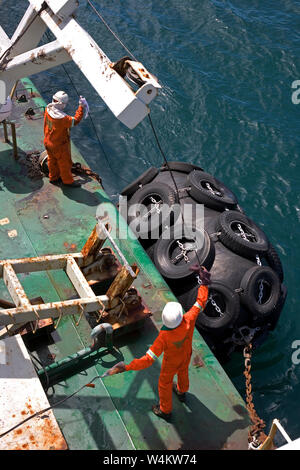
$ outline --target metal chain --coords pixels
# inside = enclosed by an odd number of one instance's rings
[[[162,203],[162,201],[161,200],[157,201],[152,197],[150,197],[151,202],[154,204],[156,212],[159,214],[161,212],[160,210],[160,206]]]
[[[42,178],[44,175],[39,163],[40,152],[36,153],[31,153],[26,155],[26,159],[24,163],[27,168],[27,173],[28,177],[33,178],[38,178],[36,177]],[[98,174],[87,167],[82,166],[78,161],[77,163],[73,163],[72,167],[72,171],[74,174],[85,175],[90,177],[94,179],[102,186],[102,180],[99,174]]]
[[[76,174],[82,175],[83,174],[90,177],[94,179],[102,186],[102,180],[99,174],[98,174],[90,169],[90,168],[82,166],[81,163],[77,162],[78,163],[73,163],[72,168],[72,172]]]
[[[182,257],[183,257],[186,263],[189,263],[190,261],[186,253],[187,253],[187,251],[184,247],[182,243],[178,240],[177,239],[177,243],[181,251],[182,252],[178,254],[173,261],[180,259]]]
[[[39,164],[39,159],[40,153],[30,153],[26,155],[26,158],[22,163],[26,166],[27,170],[27,175],[28,177],[33,179],[38,178],[42,178],[44,175]]]
[[[241,237],[247,241],[249,241],[247,238],[247,237],[241,225],[242,224],[238,224],[237,226],[240,231],[241,235]]]
[[[205,183],[207,188],[213,195],[222,196],[222,194],[218,191],[216,190],[214,191],[209,182],[207,182]]]
[[[248,436],[249,448],[256,449],[267,437],[263,430],[266,426],[264,420],[260,419],[254,407],[253,401],[251,379],[251,369],[252,347],[252,343],[249,343],[244,349],[243,353],[245,360],[245,368],[244,375],[246,379],[246,402],[247,408],[252,424],[249,431]]]
[[[262,303],[263,293],[264,286],[263,285],[263,279],[260,280],[259,289],[259,294],[258,303],[260,304]]]
[[[162,204],[162,200],[156,201],[151,195],[150,200],[154,206],[146,213],[142,216],[142,218],[146,218],[155,211],[156,211],[157,214],[160,214],[161,210],[160,209],[160,205]]]
[[[209,191],[214,195],[215,195],[215,192],[214,191],[208,182],[206,182],[206,186]]]
[[[220,316],[224,316],[224,314],[221,310],[220,308],[214,300],[210,294],[209,299],[211,303],[215,309],[219,314]]]

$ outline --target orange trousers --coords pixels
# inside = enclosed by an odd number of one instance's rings
[[[49,178],[51,182],[57,180],[61,177],[63,183],[68,184],[73,183],[74,179],[71,171],[72,167],[72,162],[70,148],[70,144],[66,144],[59,147],[55,150],[46,148],[48,155]]]
[[[177,371],[171,372],[164,372],[162,371],[159,378],[158,387],[160,406],[161,411],[167,414],[171,413],[172,409],[172,398],[173,394],[172,390],[173,386],[173,378],[177,373],[177,387],[180,393],[186,393],[189,389],[189,361],[181,366]]]

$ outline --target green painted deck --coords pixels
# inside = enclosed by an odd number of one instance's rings
[[[185,405],[173,397],[173,419],[168,423],[152,414],[151,405],[158,402],[157,384],[160,370],[159,362],[144,371],[121,374],[96,381],[96,388],[86,388],[54,411],[55,415],[70,449],[151,449],[246,449],[249,420],[244,402],[199,334],[195,330],[193,342],[193,355],[190,367],[190,390]],[[109,213],[114,216],[117,210],[110,202],[105,192],[95,181],[89,180],[79,189],[62,189],[50,184],[47,178],[32,180],[26,176],[26,170],[22,162],[27,153],[43,150],[43,108],[37,109],[33,120],[25,119],[24,112],[30,107],[39,107],[45,104],[30,80],[26,79],[18,87],[33,87],[36,96],[27,103],[16,103],[12,119],[16,124],[20,160],[14,162],[11,145],[3,143],[3,129],[0,125],[0,259],[27,257],[80,251],[94,226],[97,205],[105,202]],[[54,403],[77,389],[121,360],[128,363],[132,358],[142,356],[154,340],[161,325],[160,321],[161,311],[166,301],[175,300],[165,283],[140,245],[136,240],[116,240],[130,262],[136,262],[141,270],[135,285],[154,316],[140,329],[117,338],[115,344],[118,348],[118,354],[105,354],[83,371],[61,381],[51,389],[50,403]],[[41,296],[45,302],[69,299],[76,294],[64,272],[54,271],[22,276],[22,283],[29,298]],[[53,343],[47,347],[47,352],[56,355],[55,360],[61,359],[90,344],[90,327],[84,318],[77,328],[71,317],[62,319],[58,328],[53,335]],[[4,284],[0,280],[0,297],[11,300]],[[86,164],[79,152],[73,147],[73,160]],[[1,220],[8,218],[10,222],[1,226]],[[126,229],[125,221],[121,221],[122,228]]]

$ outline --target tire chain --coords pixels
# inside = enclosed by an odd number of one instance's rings
[[[246,379],[246,404],[248,413],[252,423],[248,435],[248,440],[249,444],[254,446],[249,448],[256,448],[265,441],[267,437],[263,430],[266,425],[264,421],[259,417],[254,407],[253,401],[251,379],[251,369],[252,347],[252,343],[249,343],[244,349],[243,353],[245,360],[245,368],[244,375]]]
[[[220,317],[224,316],[224,314],[221,310],[220,308],[214,300],[210,294],[209,299],[209,300],[219,315]]]

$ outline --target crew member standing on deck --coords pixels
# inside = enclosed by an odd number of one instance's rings
[[[62,181],[65,186],[76,187],[80,186],[79,182],[74,180],[71,170],[72,166],[70,138],[70,128],[77,125],[82,119],[85,113],[86,118],[88,114],[88,105],[86,99],[80,96],[79,105],[74,117],[69,116],[63,111],[68,102],[68,95],[63,91],[59,91],[53,96],[52,103],[48,104],[44,116],[44,144],[48,154],[49,178],[51,183],[55,184]]]
[[[168,302],[164,308],[162,314],[162,319],[163,325],[157,338],[153,344],[148,350],[144,356],[139,359],[134,359],[130,364],[126,365],[122,361],[109,370],[109,375],[132,370],[139,370],[147,368],[152,365],[159,356],[164,353],[158,387],[160,403],[157,405],[153,405],[152,410],[156,415],[166,419],[170,417],[172,409],[172,389],[177,395],[180,401],[185,401],[185,394],[189,388],[189,378],[188,369],[192,353],[192,339],[196,320],[199,314],[205,308],[208,296],[208,286],[210,283],[210,274],[203,266],[199,271],[199,276],[202,283],[199,288],[196,302],[190,310],[184,314],[182,307],[178,302]],[[177,374],[178,379],[177,384],[173,382],[173,377]]]

